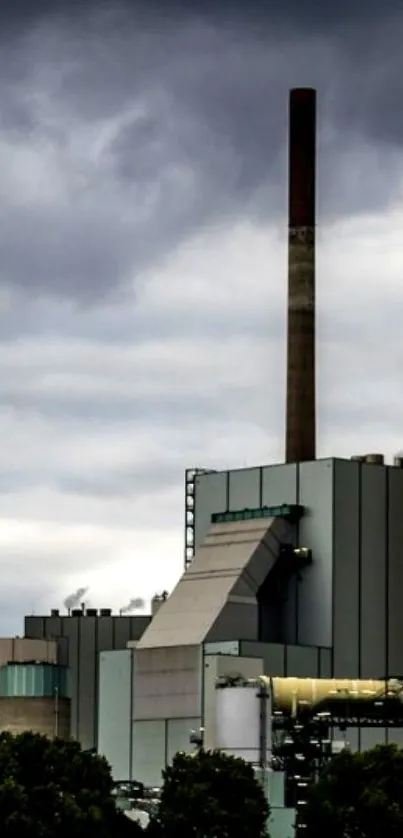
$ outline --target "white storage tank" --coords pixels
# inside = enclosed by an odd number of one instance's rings
[[[216,747],[228,754],[242,758],[256,766],[267,766],[271,755],[271,708],[270,689],[255,681],[234,685],[216,685]]]

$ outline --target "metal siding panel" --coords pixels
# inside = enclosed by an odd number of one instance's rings
[[[308,647],[289,645],[286,650],[287,672],[287,676],[294,677],[301,677],[318,678],[318,673],[319,656],[317,647]]]
[[[395,468],[389,468],[389,514],[388,539],[389,545],[388,602],[388,641],[389,649],[388,672],[389,676],[401,676],[403,672],[403,645],[402,641],[403,635],[403,469]]]
[[[195,476],[195,488],[194,511],[195,533],[194,537],[196,549],[200,545],[211,524],[211,515],[215,512],[227,511],[227,472],[220,472]]]
[[[334,605],[333,624],[333,643],[334,649],[333,676],[339,678],[357,678],[359,673],[359,600],[360,506],[359,488],[360,484],[360,465],[356,462],[335,461],[334,502],[334,532],[333,601]]]
[[[79,667],[79,697],[78,720],[78,734],[80,742],[85,749],[94,747],[96,743],[95,715],[97,670],[96,631],[97,617],[83,617],[79,620],[80,628]]]
[[[45,632],[45,620],[43,617],[31,616],[26,616],[24,619],[24,633],[26,637],[35,638],[44,638],[47,636]]]
[[[57,662],[61,665],[68,666],[69,654],[69,649],[68,638],[64,636],[60,636],[57,642]]]
[[[78,738],[78,718],[79,696],[79,634],[78,630],[79,624],[82,618],[72,617],[65,617],[62,621],[61,629],[63,636],[67,638],[68,642],[69,683],[71,700],[71,734],[73,738]]]
[[[360,677],[383,678],[386,674],[385,650],[386,646],[386,592],[385,588],[386,570],[386,469],[382,466],[362,464],[361,489],[362,493],[361,502],[361,666]]]
[[[403,748],[403,728],[390,728],[388,731],[388,740],[389,744],[398,744],[399,748]]]
[[[320,659],[319,668],[320,666],[320,678],[329,678],[333,677],[332,670],[332,649],[321,648],[319,651]]]
[[[295,834],[295,830],[296,810],[292,808],[277,808],[273,806],[270,812],[270,817],[268,826],[270,838],[294,838]]]
[[[261,659],[263,663],[263,673],[272,676],[285,676],[285,648],[283,644],[266,643],[257,641],[241,641],[240,648],[240,654],[251,657],[256,657]]]
[[[113,617],[98,617],[97,647],[99,652],[112,650],[114,648],[113,637]]]
[[[179,751],[187,753],[194,753],[195,747],[190,744],[190,733],[194,730],[198,730],[201,726],[201,717],[193,717],[195,718],[169,719],[167,722],[167,749],[166,754],[167,764],[171,763],[174,757]]]
[[[360,732],[360,750],[362,751],[371,749],[377,745],[381,744],[385,744],[387,741],[387,734],[385,728],[371,729],[367,729],[363,728]]]
[[[96,657],[95,680],[95,691],[96,699],[94,709],[94,730],[95,742],[98,743],[99,713],[99,700],[100,652],[113,650],[113,617],[103,617],[99,616],[97,619],[96,632]]]
[[[294,463],[284,465],[267,466],[262,468],[262,504],[270,506],[285,503],[295,504],[297,501],[297,467]]]
[[[332,551],[333,511],[333,459],[299,464],[299,503],[306,507],[306,511],[300,522],[299,531],[299,545],[311,548],[313,555],[313,564],[302,572],[302,578],[298,588],[298,632],[297,643],[310,646],[332,646]]]
[[[360,731],[356,728],[349,727],[347,730],[341,730],[338,728],[334,728],[331,739],[336,742],[344,742],[349,749],[354,752],[359,750],[359,746],[360,736],[359,738]]]
[[[100,657],[99,687],[98,746],[98,753],[106,757],[111,767],[114,780],[130,780],[131,738],[132,732],[131,709],[131,693],[132,651],[126,650],[109,652],[101,652]]]
[[[260,468],[254,468],[252,469],[246,469],[231,471],[229,473],[229,510],[239,510],[247,508],[260,508]]]
[[[56,639],[61,637],[62,631],[62,621],[61,617],[52,617],[50,616],[45,618],[46,628],[46,637],[50,639]]]
[[[133,752],[132,779],[143,783],[149,787],[160,787],[162,782],[162,771],[165,767],[166,763],[167,739],[167,725],[165,720],[150,720],[148,721],[135,721],[133,724]]]
[[[204,645],[204,655],[232,655],[237,656],[241,654],[240,649],[240,641],[229,641],[206,643]]]
[[[150,617],[147,615],[138,615],[129,617],[130,623],[130,640],[139,640],[142,636],[150,622]]]
[[[130,618],[126,616],[112,616],[113,626],[113,649],[122,649],[126,648],[127,642],[131,639],[130,634]]]

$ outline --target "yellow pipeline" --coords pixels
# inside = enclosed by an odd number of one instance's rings
[[[372,701],[378,697],[399,697],[403,702],[403,684],[396,680],[383,681],[377,680],[325,679],[281,677],[274,677],[262,676],[259,680],[271,688],[273,699],[273,709],[288,714],[294,713],[298,706],[304,705],[308,707],[313,707],[326,699],[330,699]]]

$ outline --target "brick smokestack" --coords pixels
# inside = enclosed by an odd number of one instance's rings
[[[316,155],[316,91],[309,88],[298,88],[290,91],[289,116],[289,227],[288,250],[288,318],[287,341],[287,396],[286,419],[286,462],[298,462],[315,459],[316,447],[315,349],[315,227]]]

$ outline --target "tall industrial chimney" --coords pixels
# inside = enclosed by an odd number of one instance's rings
[[[289,228],[288,251],[288,318],[287,341],[287,396],[286,419],[286,462],[297,462],[315,459],[316,441],[315,356],[315,255],[316,127],[316,90],[309,88],[298,88],[290,91],[289,116]]]

